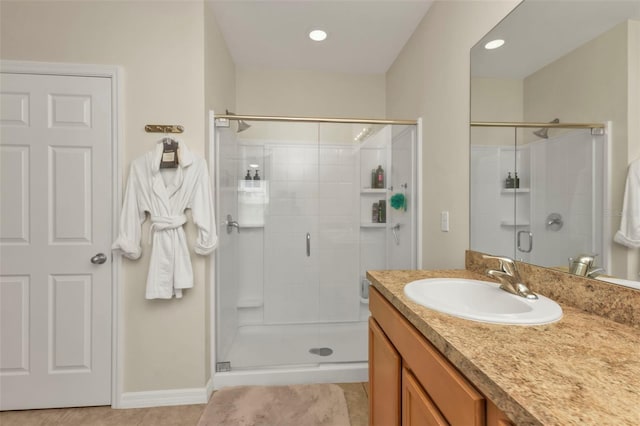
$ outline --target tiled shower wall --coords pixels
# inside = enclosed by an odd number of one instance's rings
[[[243,228],[238,236],[241,265],[238,284],[240,316],[241,323],[291,323],[347,321],[358,321],[368,309],[366,302],[361,304],[360,293],[361,244],[360,237],[360,149],[352,143],[346,145],[296,145],[268,143],[264,145],[264,161],[261,172],[268,196],[264,212],[264,228],[259,226]],[[384,229],[377,229],[365,236],[363,248],[367,266],[373,268],[385,267],[385,247],[386,239]],[[384,149],[366,150],[376,165],[385,154]],[[245,156],[251,156],[259,147],[241,147]],[[306,233],[310,236],[310,255],[306,255]],[[239,210],[245,208],[240,201]],[[367,175],[372,165],[368,165]]]

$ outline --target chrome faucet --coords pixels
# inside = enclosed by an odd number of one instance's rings
[[[589,278],[595,278],[600,275],[604,274],[606,271],[605,269],[601,267],[596,267],[598,268],[593,268],[588,271],[587,276]]]
[[[592,255],[586,254],[581,254],[576,258],[569,258],[569,271],[571,274],[593,278],[605,272],[604,268],[594,267],[593,265],[597,254]]]
[[[502,257],[486,255],[482,255],[484,259],[495,259],[499,261],[500,270],[487,269],[486,274],[496,279],[501,283],[500,288],[506,291],[521,297],[532,300],[538,299],[538,296],[534,293],[523,283],[515,264],[514,260],[507,257]]]

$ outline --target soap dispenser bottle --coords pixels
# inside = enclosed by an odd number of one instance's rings
[[[247,170],[247,173],[244,179],[247,180],[252,180],[252,178],[250,174],[250,170]]]
[[[518,176],[517,172],[515,172],[514,184],[514,188],[519,188],[520,186],[520,180]]]
[[[505,188],[514,188],[515,182],[513,177],[511,177],[511,173],[509,171],[506,179],[505,180]]]
[[[253,179],[255,181],[259,181],[260,179],[259,173],[258,169],[256,169]]]

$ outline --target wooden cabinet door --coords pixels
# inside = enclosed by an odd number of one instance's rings
[[[487,400],[487,419],[486,426],[514,426],[514,423],[511,422],[505,413],[501,412],[491,401]]]
[[[446,426],[449,424],[409,370],[403,367],[402,378],[402,426]]]
[[[401,422],[400,390],[401,384],[401,357],[375,320],[370,317],[369,325],[369,426],[400,426]]]

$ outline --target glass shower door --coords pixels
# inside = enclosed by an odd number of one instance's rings
[[[319,178],[318,259],[319,264],[318,287],[319,325],[318,330],[318,351],[324,351],[324,356],[317,357],[317,362],[328,363],[363,361],[367,359],[366,344],[367,333],[365,323],[360,321],[362,309],[368,306],[361,303],[359,272],[360,239],[359,234],[360,219],[359,214],[360,160],[359,143],[354,141],[354,132],[359,127],[353,124],[323,123],[319,127]]]
[[[317,355],[312,352],[318,348],[315,325],[318,321],[318,277],[319,273],[318,252],[318,162],[317,123],[252,122],[250,128],[235,134],[236,146],[233,176],[239,232],[232,232],[231,237],[237,241],[233,255],[220,255],[228,261],[219,263],[220,271],[235,269],[231,274],[218,273],[227,280],[218,280],[218,295],[228,299],[219,301],[218,306],[226,306],[226,314],[236,319],[218,318],[225,328],[221,336],[233,335],[229,347],[220,346],[216,356],[232,370],[253,369],[267,367],[304,365],[316,362]]]
[[[415,143],[416,135],[416,126],[393,126],[391,133],[391,159],[390,180],[388,185],[388,199],[387,254],[389,269],[417,269],[416,249],[417,245],[416,218],[413,213],[416,197],[416,159],[417,155]]]
[[[228,358],[238,325],[238,317],[236,304],[238,287],[230,284],[238,281],[238,246],[237,229],[226,227],[228,214],[233,221],[238,218],[237,195],[238,150],[234,132],[230,128],[216,127],[215,156],[216,160],[215,177],[217,187],[215,192],[218,224],[218,246],[216,252],[216,300],[216,319],[214,323],[216,339],[216,359],[221,370],[227,368],[219,361],[225,362]]]

